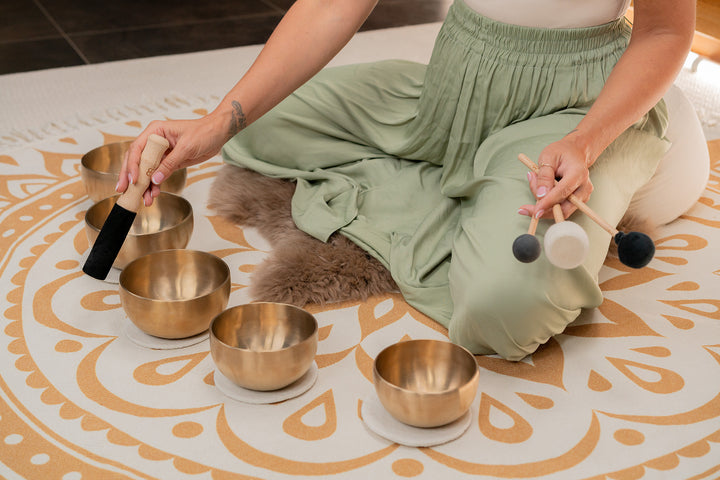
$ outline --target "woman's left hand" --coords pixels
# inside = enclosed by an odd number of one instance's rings
[[[552,208],[554,204],[560,204],[565,218],[569,217],[577,208],[567,198],[572,194],[585,203],[593,192],[593,186],[590,180],[588,166],[592,163],[579,142],[574,139],[575,131],[558,141],[550,144],[543,150],[537,160],[539,171],[538,175],[532,172],[528,175],[530,187],[537,200],[536,205],[524,205],[520,207],[519,213],[540,218],[552,218]]]

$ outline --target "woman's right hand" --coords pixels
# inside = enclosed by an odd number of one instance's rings
[[[150,134],[157,134],[168,140],[169,146],[159,166],[152,175],[150,185],[144,194],[144,203],[147,207],[152,204],[154,198],[158,196],[160,191],[159,185],[176,170],[200,163],[216,155],[220,150],[222,146],[231,136],[226,125],[216,116],[211,114],[199,119],[185,120],[153,121],[145,129],[132,143],[122,164],[119,181],[115,190],[121,193],[126,190],[130,182],[134,183],[138,180],[140,157]]]

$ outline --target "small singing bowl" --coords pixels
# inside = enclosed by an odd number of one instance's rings
[[[275,303],[250,303],[229,308],[213,319],[210,328],[210,350],[214,361],[219,371],[236,385],[250,390],[265,391],[277,390],[286,387],[302,377],[310,368],[314,360],[317,349],[318,337],[318,325],[314,316],[303,309],[290,305]]]
[[[126,152],[133,141],[124,141],[107,144],[93,149],[82,156],[80,171],[83,184],[90,199],[97,202],[103,199],[117,194],[115,189],[118,181],[122,163]],[[187,177],[187,170],[183,168],[174,172],[161,185],[161,190],[177,194],[181,193],[185,186]]]
[[[191,204],[181,196],[162,191],[150,207],[142,207],[138,212],[113,266],[121,270],[133,260],[148,253],[161,250],[186,248],[193,231],[194,220]],[[117,200],[119,195],[102,199],[86,211],[85,218],[85,230],[90,246],[94,244],[106,220]]]
[[[138,258],[127,265],[120,275],[119,284],[119,293],[122,306],[130,319],[140,330],[149,335],[167,339],[178,339],[197,335],[207,330],[213,318],[226,308],[231,290],[231,280],[230,269],[224,261],[214,255],[202,251],[178,249],[154,252]]]
[[[401,422],[414,427],[431,428],[446,425],[460,418],[467,412],[475,397],[478,386],[479,373],[474,356],[466,349],[450,342],[433,340],[407,340],[387,347],[378,354],[374,362],[373,375],[375,389],[381,403],[392,416]]]

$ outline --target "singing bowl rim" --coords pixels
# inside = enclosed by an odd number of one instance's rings
[[[120,172],[120,170],[115,171],[101,170],[94,168],[90,165],[91,160],[94,158],[95,154],[103,150],[107,150],[117,146],[123,147],[126,143],[128,146],[132,143],[132,139],[127,141],[122,141],[107,143],[96,147],[88,151],[82,155],[80,164],[81,168],[85,169],[88,171],[99,175],[118,176]],[[123,152],[127,150],[127,148],[123,148]]]
[[[153,200],[161,202],[164,201],[159,197],[168,197],[178,201],[187,210],[184,216],[176,223],[168,225],[159,230],[142,233],[133,233],[132,229],[127,233],[128,237],[139,237],[159,234],[175,228],[179,228],[184,224],[190,221],[194,221],[194,214],[191,203],[181,195],[165,191],[161,191],[159,195]],[[101,231],[102,225],[98,226],[94,223],[89,221],[92,215],[94,210],[99,209],[101,204],[111,202],[115,204],[121,195],[117,194],[109,197],[104,198],[94,203],[91,207],[87,209],[84,216],[84,220],[86,227],[91,228],[97,235]]]
[[[124,293],[137,301],[144,302],[154,302],[170,303],[177,305],[186,302],[195,301],[215,295],[219,291],[226,288],[231,285],[231,272],[229,267],[226,262],[219,257],[208,252],[197,250],[180,248],[178,249],[167,249],[154,251],[138,257],[127,264],[120,274],[118,286]],[[182,252],[182,254],[189,254],[206,256],[219,265],[222,272],[222,280],[211,290],[200,295],[180,299],[154,298],[140,295],[133,291],[127,288],[125,279],[132,271],[132,265],[143,261],[147,261],[147,257],[163,255],[168,255],[168,252]]]
[[[447,341],[427,339],[412,339],[393,344],[386,347],[376,356],[373,362],[373,373],[374,383],[378,382],[393,389],[409,395],[426,396],[434,396],[439,397],[443,395],[452,394],[471,384],[476,382],[479,378],[479,370],[477,367],[477,363],[472,353],[464,347],[455,343]],[[385,354],[395,348],[401,348],[402,343],[408,345],[412,343],[416,344],[421,343],[430,343],[447,344],[448,348],[455,348],[461,351],[475,366],[474,372],[467,381],[461,385],[440,391],[426,392],[422,392],[402,387],[392,382],[382,375],[378,368],[379,359]]]
[[[315,316],[303,308],[293,305],[280,302],[251,302],[230,307],[217,314],[210,323],[209,330],[211,340],[217,342],[224,348],[242,353],[257,354],[278,354],[298,347],[303,344],[311,342],[318,337],[319,331],[319,325]],[[244,308],[265,305],[274,305],[292,309],[303,313],[313,320],[313,330],[304,338],[301,341],[280,349],[270,350],[255,350],[247,348],[238,347],[230,345],[215,335],[214,327],[222,318],[225,315]]]
[[[134,141],[134,140],[123,140],[104,144],[93,148],[82,155],[80,164],[81,168],[93,173],[110,176],[118,176],[120,173],[120,169],[116,170],[101,170],[91,166],[91,162],[98,153],[104,150],[109,150],[113,148],[120,148],[120,156],[124,155]],[[182,171],[187,171],[186,167],[178,170],[172,174]]]
[[[110,171],[106,171],[94,169],[85,165],[81,163],[81,171],[85,171],[88,175],[95,175],[99,177],[118,177],[120,172]],[[187,177],[187,167],[183,167],[176,170],[174,170],[161,186],[165,185],[168,181],[176,176],[184,177],[183,181],[186,181]],[[105,181],[105,178],[101,179]]]

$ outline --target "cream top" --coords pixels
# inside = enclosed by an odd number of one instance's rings
[[[604,24],[619,18],[626,12],[631,0],[464,0],[469,7],[486,17],[500,22],[532,27],[563,28],[588,27]]]

